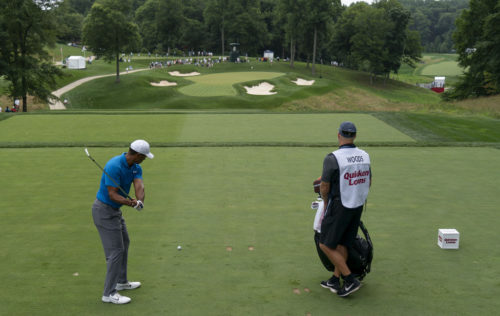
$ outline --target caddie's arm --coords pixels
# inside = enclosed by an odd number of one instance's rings
[[[325,207],[327,206],[328,202],[328,197],[330,190],[330,184],[329,182],[325,182],[321,181],[320,186],[320,193],[322,198],[324,202]]]
[[[118,187],[107,186],[109,196],[111,200],[117,203],[133,207],[137,204],[137,200],[135,199],[130,200],[123,196],[119,194],[119,190]]]
[[[144,187],[143,180],[139,178],[135,178],[133,181],[135,192],[136,199],[141,201],[144,202],[145,196],[145,192]]]

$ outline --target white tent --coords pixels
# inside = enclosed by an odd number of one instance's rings
[[[82,56],[70,56],[67,60],[67,68],[70,69],[85,69],[86,67],[86,62],[84,57]]]
[[[273,51],[267,50],[265,50],[263,56],[265,58],[272,59],[274,58],[274,54]]]

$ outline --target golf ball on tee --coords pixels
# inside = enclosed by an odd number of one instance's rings
[[[177,250],[181,250],[182,248],[179,244],[177,247]]]

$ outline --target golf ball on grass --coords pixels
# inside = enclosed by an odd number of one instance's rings
[[[177,250],[181,250],[182,248],[179,244],[177,247]]]

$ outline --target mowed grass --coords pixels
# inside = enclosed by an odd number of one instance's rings
[[[128,144],[133,138],[145,138],[153,144],[182,143],[201,145],[205,143],[225,144],[282,143],[298,144],[331,143],[336,142],[337,129],[341,122],[347,120],[354,121],[359,127],[359,139],[365,142],[415,142],[411,138],[369,114],[346,114],[145,114],[141,115],[123,114],[100,115],[94,114],[68,114],[24,115],[15,116],[0,122],[0,134],[13,136],[0,141],[3,145],[16,146],[23,144],[45,144],[56,143],[70,145],[78,144],[82,146],[94,144]]]
[[[283,73],[267,72],[233,72],[229,73],[222,73],[188,77],[187,80],[194,82],[193,84],[185,86],[179,89],[180,92],[186,95],[200,97],[223,96],[232,96],[237,95],[237,90],[233,88],[233,85],[242,82],[271,79],[284,75]]]
[[[287,62],[274,64],[253,62],[248,64],[217,64],[211,68],[196,67],[189,65],[172,66],[166,69],[155,69],[121,76],[121,82],[117,85],[113,77],[103,78],[86,83],[62,95],[69,100],[68,109],[134,109],[139,110],[162,109],[276,109],[285,110],[329,111],[336,110],[351,111],[355,109],[367,110],[408,109],[439,104],[440,98],[434,93],[396,81],[384,83],[382,79],[371,86],[368,74],[327,66],[317,66],[316,75],[312,77],[310,68],[304,63],[297,63],[292,70]],[[232,83],[232,89],[237,90],[237,95],[196,97],[186,95],[180,92],[193,85],[191,79],[198,80],[208,75],[227,74],[228,78],[244,71],[249,76],[246,82]],[[264,80],[275,86],[276,94],[262,96],[248,95],[243,86],[251,86],[259,84],[262,80],[254,80],[251,75],[258,72],[282,73],[285,75]],[[167,73],[175,70],[185,73],[196,71],[202,75],[194,77],[173,77]],[[162,80],[176,81],[177,87],[152,87],[150,83]],[[298,86],[291,81],[299,78],[316,81],[312,86]],[[203,93],[208,89],[204,89],[197,94]]]
[[[296,74],[280,75],[279,69],[274,70],[265,66],[257,67],[255,72],[250,71],[250,65],[218,65],[211,69],[202,69],[188,65],[160,69],[155,69],[126,75],[121,77],[121,82],[117,84],[114,77],[110,77],[94,80],[84,84],[70,91],[63,96],[69,100],[68,108],[73,109],[189,109],[193,108],[202,109],[264,109],[276,107],[285,101],[297,98],[301,98],[324,92],[330,84],[330,80],[320,80],[313,86],[298,86],[290,81],[296,78]],[[253,96],[246,93],[243,86],[257,83],[264,79],[274,85],[280,91],[279,95],[267,96]],[[175,77],[167,73],[176,70],[182,72],[200,71],[203,75],[192,77]],[[167,80],[178,84],[174,87],[152,87],[150,82],[157,82],[161,80]],[[241,70],[245,70],[247,75],[245,80]],[[193,80],[202,80],[193,84]]]
[[[314,214],[309,205],[316,197],[312,190],[312,181],[320,174],[324,156],[333,148],[152,148],[156,158],[143,163],[147,207],[140,213],[130,208],[123,209],[131,239],[129,263],[129,279],[143,281],[143,288],[127,293],[134,300],[127,307],[100,303],[105,271],[104,256],[90,210],[100,178],[100,170],[77,148],[3,149],[0,153],[0,166],[4,172],[2,187],[5,198],[1,214],[0,227],[4,240],[0,246],[0,304],[4,315],[121,315],[125,312],[129,315],[326,315],[336,314],[365,315],[409,315],[470,314],[493,315],[500,307],[498,297],[500,290],[494,271],[500,265],[500,248],[494,245],[497,234],[498,189],[500,182],[490,168],[500,163],[499,150],[487,148],[364,148],[371,154],[374,180],[363,219],[369,230],[375,246],[374,262],[362,288],[348,299],[341,299],[318,285],[329,276],[317,257],[313,242],[312,225]],[[442,250],[437,245],[438,228],[455,228],[461,232],[459,250]],[[91,148],[92,156],[101,163],[123,151],[119,148]],[[183,251],[176,251],[177,245],[182,245]]]
[[[453,85],[457,80],[459,76],[463,74],[463,69],[458,64],[457,59],[458,55],[454,54],[424,54],[421,62],[415,64],[415,68],[412,68],[405,64],[403,64],[399,70],[398,74],[394,75],[395,79],[413,84],[420,83],[429,83],[433,81],[435,76],[445,76],[447,86]]]
[[[457,62],[455,61],[444,61],[436,64],[432,64],[425,67],[421,70],[421,74],[423,75],[436,76],[458,76],[463,74],[463,70],[459,67]]]

